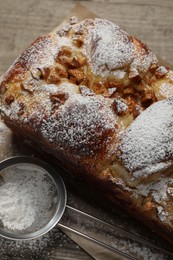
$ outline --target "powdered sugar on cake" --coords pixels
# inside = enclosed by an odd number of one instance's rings
[[[71,45],[71,40],[67,37],[57,37],[59,36],[54,33],[50,34],[37,39],[35,43],[31,45],[28,49],[26,49],[22,55],[17,58],[7,72],[3,75],[3,79],[5,80],[6,76],[8,76],[9,71],[16,67],[15,69],[19,69],[18,74],[19,77],[21,73],[21,75],[23,80],[23,71],[28,71],[29,69],[42,68],[46,68],[50,66],[54,65],[55,59],[55,57],[61,49],[62,46],[70,46],[72,50],[75,47]],[[26,80],[30,81],[30,78],[26,78]]]
[[[95,19],[94,22],[94,26],[90,26],[88,30],[88,38],[86,42],[86,51],[88,55],[91,68],[95,75],[108,76],[113,71],[124,67],[131,63],[134,55],[134,47],[128,36],[128,34],[123,31],[117,26],[107,20]]]
[[[32,129],[40,135],[43,140],[52,143],[56,151],[64,151],[78,158],[85,156],[96,156],[106,151],[111,143],[114,139],[118,128],[122,127],[117,125],[117,117],[111,107],[111,101],[101,96],[83,96],[78,93],[78,86],[67,82],[65,82],[57,86],[53,84],[47,85],[46,84],[35,89],[35,102],[36,106],[30,107],[30,113],[25,117],[18,117],[16,108],[10,116],[20,121],[24,124],[30,126],[32,123]],[[50,94],[63,93],[68,96],[64,104],[60,106],[52,112],[52,103],[50,99]],[[7,115],[10,111],[4,111]]]
[[[168,99],[160,101],[154,104],[144,111],[130,126],[125,132],[122,137],[120,148],[121,153],[120,157],[123,161],[128,171],[132,173],[133,178],[139,179],[145,176],[147,176],[159,171],[163,171],[165,169],[170,166],[170,162],[173,158],[173,98]]]
[[[136,40],[136,43],[133,41],[131,36],[130,36],[113,23],[106,20],[94,19],[88,29],[88,34],[86,37],[86,51],[92,71],[95,75],[99,75],[103,77],[113,75],[117,78],[122,79],[125,75],[124,68],[127,72],[128,67],[134,70],[134,68],[140,72],[146,72],[149,68],[151,64],[157,62],[155,55],[151,52],[147,46]],[[140,49],[138,48],[140,44]]]
[[[159,178],[156,181],[148,183],[143,184],[139,184],[137,188],[137,192],[146,197],[151,193],[154,199],[158,204],[162,203],[162,202],[167,200],[168,196],[167,195],[168,189],[168,185],[173,185],[173,179],[172,179],[169,177],[163,176]]]
[[[69,149],[75,150],[79,155],[94,155],[98,150],[102,150],[105,145],[110,142],[111,136],[114,132],[115,126],[116,121],[113,113],[111,115],[111,110],[107,108],[104,104],[94,97],[82,97],[78,95],[71,100],[70,100],[60,113],[59,118],[56,137],[57,145],[64,148]]]
[[[173,178],[172,178],[169,176],[160,176],[157,180],[147,183],[139,184],[133,192],[134,192],[133,195],[135,197],[141,196],[141,195],[145,198],[150,197],[151,201],[154,201],[156,206],[157,212],[157,214],[160,220],[165,222],[171,224],[172,218],[170,213],[167,213],[170,211],[169,204],[171,199],[172,201],[172,197],[170,200],[170,196],[172,196]]]
[[[163,97],[168,98],[172,96],[173,96],[173,84],[168,82],[163,82],[165,83],[160,84],[160,87],[159,92]]]
[[[101,97],[100,98],[93,96],[82,96],[73,92],[73,88],[71,88],[71,93],[69,98],[62,107],[59,108],[57,116],[55,112],[55,114],[50,115],[48,120],[42,120],[41,129],[40,129],[45,139],[47,139],[56,144],[56,149],[68,151],[78,157],[83,156],[90,156],[95,154],[105,148],[106,146],[111,140],[115,133],[116,117],[114,113],[110,107],[111,105]],[[64,85],[69,86],[73,84],[62,84],[59,89],[64,89]]]

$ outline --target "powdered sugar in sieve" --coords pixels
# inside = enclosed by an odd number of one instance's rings
[[[0,213],[1,225],[4,229],[17,231],[18,232],[32,232],[37,230],[43,227],[52,217],[56,210],[57,200],[57,191],[52,179],[41,169],[37,165],[23,164],[11,166],[0,172]]]
[[[35,158],[25,157],[15,157],[2,161],[0,165],[0,235],[13,239],[31,239],[42,235],[49,231],[60,219],[65,207],[66,201],[66,191],[63,182],[58,174],[49,166],[45,163]]]

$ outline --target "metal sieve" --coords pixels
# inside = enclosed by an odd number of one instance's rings
[[[62,179],[56,170],[46,163],[34,157],[19,156],[6,159],[0,163],[0,236],[10,239],[17,240],[28,240],[40,237],[52,229],[56,225],[74,241],[92,256],[95,258],[97,251],[97,259],[99,254],[99,259],[137,259],[139,256],[136,248],[140,248],[140,252],[143,256],[146,253],[156,257],[161,255],[165,256],[173,257],[173,253],[139,236],[117,226],[108,223],[67,205],[66,206],[67,196],[66,188]],[[103,258],[103,251],[105,255],[108,257]],[[93,248],[90,243],[94,244]]]
[[[43,235],[53,228],[58,222],[62,216],[65,209],[67,196],[65,185],[59,174],[48,164],[40,160],[33,157],[27,157],[13,157],[5,160],[0,163],[0,195],[1,199],[0,206],[0,235],[7,238],[21,240],[26,240],[36,238]],[[6,195],[2,193],[8,193]],[[26,214],[27,210],[29,214]]]

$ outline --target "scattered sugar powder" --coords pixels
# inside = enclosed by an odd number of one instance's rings
[[[139,44],[134,44],[131,37],[127,33],[122,30],[116,25],[109,21],[100,19],[95,19],[88,24],[88,34],[85,40],[85,50],[87,54],[92,71],[95,75],[108,76],[111,74],[120,79],[124,78],[126,74],[125,70],[128,66],[132,69],[134,69],[140,72],[146,72],[153,63],[157,63],[157,59],[150,49],[144,44],[140,44],[140,51],[139,48]]]
[[[20,231],[24,230],[30,232],[35,231],[44,226],[48,222],[55,210],[55,204],[57,200],[57,194],[55,186],[51,178],[42,169],[37,166],[33,166],[29,164],[20,164],[10,167],[0,172],[0,217],[1,227],[8,230],[16,230]]]
[[[60,110],[58,116],[58,121],[56,118],[56,114],[49,117],[49,120],[42,120],[41,130],[42,134],[47,140],[51,138],[56,145],[56,149],[61,150],[68,152],[68,151],[78,157],[83,156],[91,156],[95,155],[99,152],[106,148],[115,132],[115,126],[117,118],[110,107],[111,105],[101,97],[100,98],[93,96],[82,96],[79,94],[72,94],[69,98],[64,105]]]
[[[154,104],[147,109],[140,115],[136,119],[123,134],[120,147],[119,147],[122,153],[119,157],[122,159],[127,170],[133,173],[133,177],[138,178],[149,175],[153,173],[157,170],[158,171],[170,166],[170,162],[168,160],[173,158],[173,98],[168,99],[160,101]],[[160,163],[166,160],[169,162],[167,163]]]
[[[91,68],[94,74],[98,74],[102,76],[106,76],[110,75],[110,70],[113,74],[113,71],[124,67],[131,63],[134,57],[134,47],[127,33],[123,31],[117,26],[111,22],[106,20],[98,19],[93,19],[94,25],[89,27],[88,31],[88,35],[86,41],[86,51],[88,55]]]
[[[61,247],[68,249],[67,248],[67,247],[71,248],[72,246],[75,247],[75,243],[73,246],[73,243],[65,234],[61,233],[57,227],[55,227],[55,228],[46,234],[41,237],[35,239],[29,240],[24,241],[24,240],[19,241],[11,240],[3,238],[0,238],[0,259],[7,260],[14,259],[18,259],[18,258],[26,260],[27,259],[35,259],[42,260],[53,259],[58,253],[62,251]]]
[[[134,191],[134,196],[138,197],[139,194],[145,196],[143,197],[151,196],[154,202],[155,200],[157,207],[157,213],[160,220],[171,225],[172,225],[169,220],[168,217],[170,215],[169,208],[170,201],[171,191],[173,184],[173,178],[165,176],[161,176],[155,181],[154,181],[147,183],[139,184]],[[167,195],[169,194],[170,196]]]

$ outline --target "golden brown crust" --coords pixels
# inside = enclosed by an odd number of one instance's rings
[[[70,171],[81,175],[103,189],[106,195],[118,203],[139,219],[146,220],[146,224],[159,233],[163,232],[167,239],[172,241],[173,227],[172,189],[173,183],[173,175],[171,170],[173,159],[172,129],[173,107],[173,72],[163,66],[159,66],[157,59],[150,49],[142,42],[131,36],[109,21],[100,19],[90,19],[80,22],[74,17],[70,23],[60,29],[39,38],[19,57],[4,75],[0,87],[0,94],[1,100],[0,109],[3,120],[16,134],[23,137],[26,141],[51,154],[57,158],[58,162]]]

